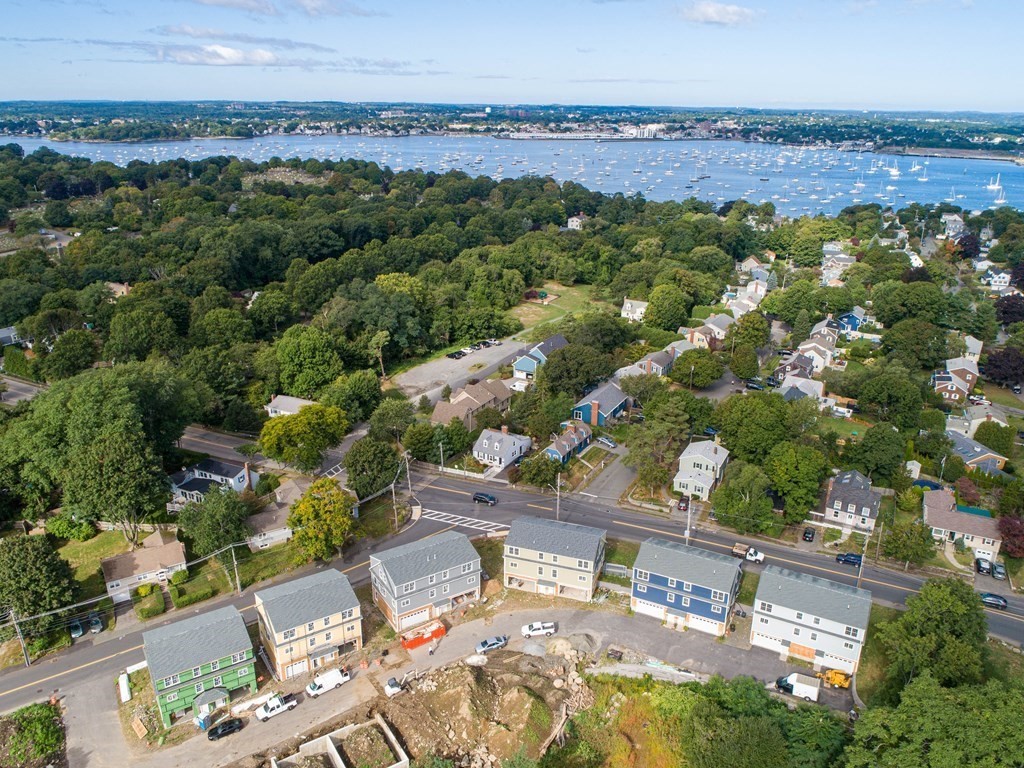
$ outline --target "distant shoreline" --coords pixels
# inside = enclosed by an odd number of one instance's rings
[[[988,160],[1010,162],[1019,165],[1024,165],[1024,157],[1010,153],[990,150],[956,149],[913,147],[902,148],[898,147],[874,148],[874,153],[883,154],[928,157],[937,157],[951,159]]]

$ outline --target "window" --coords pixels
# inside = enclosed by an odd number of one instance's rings
[[[577,568],[584,569],[588,569],[589,567],[589,562],[585,560],[577,560]]]
[[[649,572],[637,569],[634,569],[634,578],[639,581],[649,581]]]
[[[231,656],[231,663],[233,664],[238,663],[246,659],[246,652],[242,651]],[[294,630],[292,635],[294,637]]]
[[[834,509],[838,510],[842,508],[842,504],[841,500],[837,499],[834,502]]]
[[[332,638],[332,632],[329,632],[325,633],[325,642],[330,642]]]
[[[556,555],[552,555],[552,561],[553,563],[557,563],[558,561],[558,556]]]
[[[760,623],[763,624],[768,624],[770,620],[766,617],[760,617]]]
[[[816,641],[817,639],[817,633],[813,632],[810,633],[810,638],[812,641]]]
[[[794,636],[799,636],[800,634],[800,628],[794,628],[793,632]]]
[[[309,622],[307,625],[307,632],[314,632],[315,630],[315,622]]]
[[[449,571],[447,570],[443,570],[441,576],[442,580],[447,580],[449,577]]]
[[[725,602],[727,597],[726,593],[714,590],[712,590],[711,595],[711,599],[716,602]]]
[[[467,583],[470,584],[474,584],[476,580],[476,576],[469,576],[467,579]]]
[[[446,584],[442,586],[442,594],[448,594],[450,589],[450,585]]]
[[[801,612],[797,612],[796,615],[796,619],[798,620],[802,620],[803,618],[803,613]]]
[[[580,575],[579,574],[578,579],[581,582],[585,582],[587,581],[587,577],[584,575]]]
[[[668,585],[671,589],[676,587],[676,579],[672,578],[668,578]]]
[[[217,671],[219,668],[219,661],[215,661],[211,662],[211,671]]]
[[[692,583],[686,582],[684,582],[682,586],[683,586],[683,591],[686,592],[691,592],[692,590]]]
[[[667,596],[667,600],[670,604],[675,602],[675,595],[672,593],[668,593]]]
[[[237,670],[237,674],[238,678],[240,678],[245,675],[248,674],[249,670],[248,667],[242,667]]]
[[[854,644],[849,642],[844,642],[844,647],[848,650],[853,650],[854,648]]]
[[[405,599],[401,601],[400,606],[401,608],[409,607],[410,603],[410,599]]]
[[[199,677],[201,673],[201,668],[199,667],[195,667],[192,671],[192,677],[195,678]]]
[[[686,597],[682,597],[682,605],[687,608],[690,604],[690,598]]]
[[[760,602],[759,610],[766,613],[772,613],[772,605],[763,601]]]
[[[850,637],[857,638],[859,634],[859,629],[847,626],[845,629],[845,634]]]
[[[413,583],[408,583],[403,585],[403,593],[405,594],[409,593],[413,591],[415,587],[415,582],[411,582]]]
[[[517,556],[521,553],[518,547],[513,547],[509,546],[511,547],[507,547],[508,554],[512,556]]]
[[[436,589],[430,589],[428,595],[428,597],[432,599],[436,597]]]
[[[315,647],[316,643],[316,639],[315,636],[309,638],[308,644],[310,648]]]
[[[544,574],[544,568],[543,566],[539,566],[538,565],[537,572],[539,576],[543,576]]]
[[[820,618],[818,617],[814,617],[813,620],[813,624],[817,626],[818,625],[820,625]]]
[[[180,681],[179,675],[173,675],[163,680],[163,687],[166,688],[172,686],[177,685]]]
[[[342,612],[342,621],[351,619],[354,615],[354,609],[349,609]],[[325,619],[325,627],[327,625]]]
[[[325,627],[329,627],[330,625],[330,618],[326,616],[323,620],[323,626]]]
[[[538,560],[543,561],[544,559],[544,553],[542,552],[538,552]]]
[[[218,676],[216,677],[215,677],[213,681],[213,685],[215,688],[223,686],[222,685],[222,681],[223,683],[222,677]]]
[[[436,580],[436,574],[430,574],[428,578],[428,584],[435,584]]]
[[[557,569],[552,569],[551,573],[551,577],[553,578],[557,578],[558,574],[558,573]]]
[[[509,567],[513,569],[517,569],[518,567],[518,562],[514,561],[513,561],[509,563]]]
[[[722,606],[720,606],[714,605],[716,606],[712,606],[712,612],[715,613],[719,613],[719,615],[722,611]]]
[[[203,682],[199,682],[195,684],[195,693],[198,694],[202,693],[204,690],[204,686]]]

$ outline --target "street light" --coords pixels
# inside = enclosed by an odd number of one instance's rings
[[[560,486],[561,484],[560,479],[561,473],[559,472],[556,476],[556,483],[553,488],[556,492],[556,521],[560,521]],[[552,487],[549,483],[547,487]]]

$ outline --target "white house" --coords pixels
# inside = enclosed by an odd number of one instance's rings
[[[251,469],[248,463],[240,463],[212,458],[205,458],[199,462],[170,476],[173,500],[167,505],[170,511],[178,511],[188,502],[201,502],[211,489],[220,486],[229,488],[238,493],[253,489],[259,480],[259,474]]]
[[[625,298],[621,309],[620,316],[627,319],[629,322],[642,323],[648,306],[648,302],[633,299]]]
[[[673,489],[687,497],[694,497],[706,500],[722,477],[730,452],[717,442],[707,441],[691,442],[680,455],[678,462],[679,468],[673,480]]]
[[[850,673],[856,673],[866,637],[871,607],[871,592],[815,576],[769,565],[761,573],[755,598],[750,640],[751,644],[778,653],[782,659],[793,657],[811,663],[815,669],[837,669]]]
[[[823,408],[832,404],[833,401],[826,402],[823,382],[804,377],[797,374],[789,374],[785,378],[779,388],[779,392],[785,397],[790,390],[796,390],[803,396],[812,398]],[[799,399],[792,396],[790,396],[785,399]]]
[[[282,395],[275,395],[271,401],[264,407],[271,418],[284,415],[294,415],[303,407],[316,404],[314,401],[306,400],[301,398]]]
[[[107,593],[115,603],[131,601],[131,591],[142,584],[165,584],[175,572],[186,569],[185,549],[183,543],[178,541],[174,533],[159,530],[142,540],[141,546],[132,551],[101,560],[100,565]]]
[[[970,335],[966,335],[964,341],[966,350],[963,357],[974,362],[976,364],[979,362],[983,347],[982,341]]]
[[[584,224],[589,218],[583,213],[579,213],[568,218],[567,223],[567,229],[577,231],[581,230]]]
[[[509,432],[507,426],[502,426],[501,430],[487,429],[482,430],[473,447],[473,457],[482,464],[497,468],[505,468],[526,454],[532,446],[532,441],[529,437]]]
[[[1005,270],[993,269],[989,268],[979,280],[980,283],[987,285],[994,289],[1005,289],[1010,287],[1011,281],[1011,273]]]
[[[953,238],[962,233],[965,227],[963,219],[959,214],[951,213],[946,213],[941,216],[941,221],[944,228],[944,233],[947,238]]]
[[[832,364],[834,353],[834,349],[828,344],[826,339],[809,339],[798,346],[797,351],[811,360],[813,373],[819,373]]]
[[[950,414],[947,418],[947,430],[956,432],[973,439],[979,426],[986,422],[993,422],[1002,427],[1008,426],[1008,421],[1003,411],[998,406],[982,404],[966,407],[961,415]]]

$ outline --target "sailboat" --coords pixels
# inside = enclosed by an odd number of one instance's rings
[[[928,163],[929,162],[925,161],[924,168],[922,175],[918,179],[919,182],[928,182],[927,167]]]
[[[951,187],[951,193],[949,197],[945,199],[945,202],[954,203],[956,199],[955,187]]]
[[[994,181],[990,179],[989,185],[986,185],[986,189],[993,191],[1001,191],[1000,173],[999,175],[998,172]]]
[[[994,201],[995,205],[1005,205],[1007,201],[1004,190],[1001,186],[998,189],[998,193]]]
[[[921,165],[915,160],[910,169],[909,170],[910,173],[915,173],[921,170]]]

